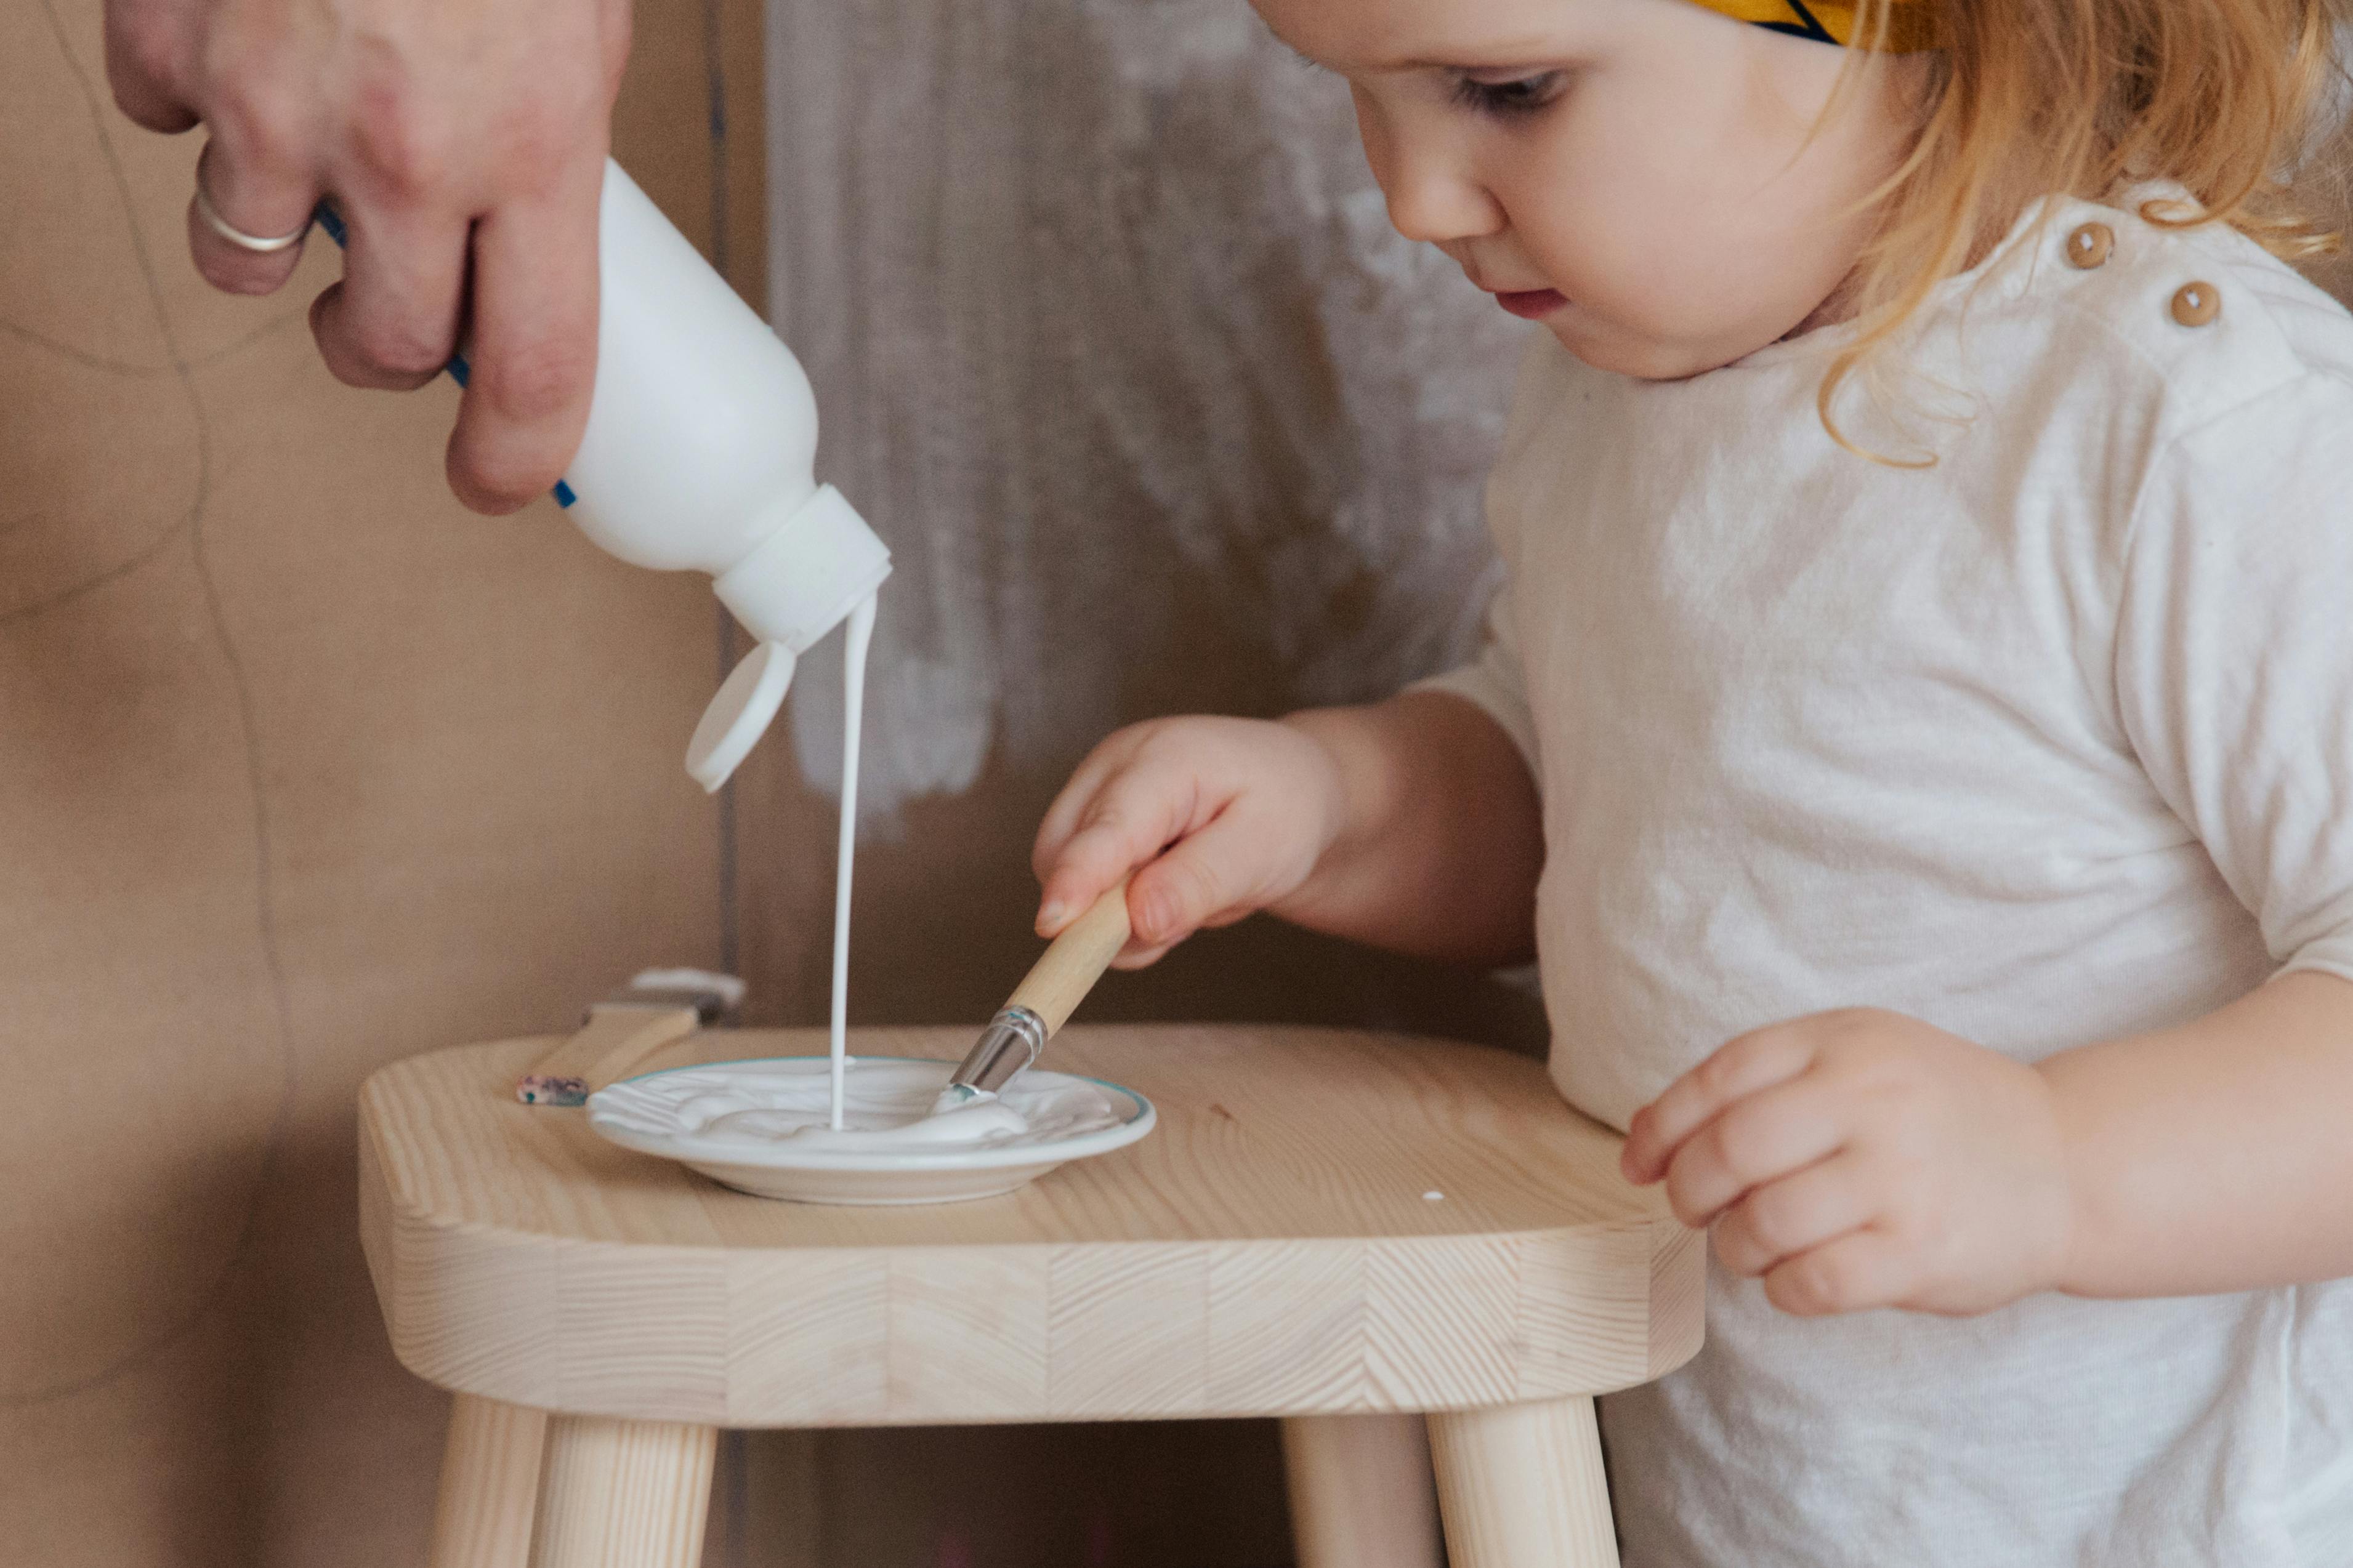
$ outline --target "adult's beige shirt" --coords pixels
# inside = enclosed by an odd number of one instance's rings
[[[1488,505],[1508,574],[1480,660],[1435,684],[1478,701],[1521,745],[1541,782],[1547,849],[1536,918],[1555,1080],[1572,1103],[1614,1126],[1734,1034],[1825,1008],[1868,1004],[1918,1016],[2021,1060],[2204,1015],[2286,968],[2353,975],[2353,317],[2250,243],[2226,231],[2164,232],[2126,204],[2057,203],[1974,274],[1945,285],[1918,323],[1910,402],[1956,418],[1912,422],[1939,455],[1927,469],[1867,462],[1831,441],[1815,409],[1828,334],[1817,332],[1684,383],[1648,384],[1588,369],[1544,337],[1529,352]],[[2138,1567],[2353,1563],[2353,1290],[2346,1283],[2197,1299],[2099,1303],[2043,1295],[1968,1321],[1883,1311],[1807,1321],[1777,1314],[1754,1283],[1714,1279],[1704,1352],[1664,1383],[1604,1402],[1627,1568]],[[1856,439],[1900,452],[1905,437],[1858,399],[1846,405]],[[2068,236],[2087,222],[2114,231],[2102,266],[2069,265]],[[2183,325],[2173,297],[2191,281],[2220,293],[2216,320]]]

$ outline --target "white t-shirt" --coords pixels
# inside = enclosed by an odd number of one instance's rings
[[[1898,469],[1842,451],[1817,418],[1823,332],[1679,384],[1645,383],[1588,369],[1542,336],[1525,359],[1489,513],[1508,572],[1480,660],[1433,683],[1480,702],[1526,752],[1542,787],[1546,849],[1536,920],[1555,1080],[1571,1103],[1615,1127],[1732,1035],[1844,1005],[1896,1009],[2021,1059],[2203,1016],[2286,968],[2353,975],[2353,317],[2247,240],[2222,229],[2164,232],[2123,209],[2068,201],[1929,301],[1906,362],[1973,402],[1968,424],[1935,426],[1936,465]],[[1710,1282],[1705,1349],[1665,1381],[1603,1402],[1626,1568],[2145,1568],[2353,1564],[2353,1282],[2215,1297],[2104,1303],[2042,1295],[1968,1321],[1888,1311],[1800,1321],[1720,1272]],[[2114,230],[2113,256],[2089,270],[2065,262],[2067,236],[2087,221]],[[2183,326],[2170,303],[2193,280],[2220,293],[2219,319]],[[1885,452],[1902,438],[1852,399],[1848,434]]]

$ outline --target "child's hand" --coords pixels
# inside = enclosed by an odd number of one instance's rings
[[[1634,1116],[1620,1161],[1626,1176],[1641,1184],[1663,1179],[1673,1212],[1694,1227],[1715,1225],[1714,1246],[1721,1264],[1740,1277],[1762,1277],[1767,1297],[1784,1310],[1806,1316],[1890,1306],[1955,1315],[1984,1311],[2060,1282],[2065,1271],[2072,1209],[2062,1128],[2049,1082],[2035,1069],[1905,1016],[1860,1008],[1808,1016],[1734,1038]]]
[[[1036,928],[1041,935],[1054,935],[1121,876],[1138,867],[1128,895],[1134,938],[1116,963],[1126,969],[1148,964],[1198,929],[1228,925],[1261,910],[1275,907],[1304,883],[1345,821],[1346,801],[1338,763],[1322,741],[1292,723],[1194,716],[1145,722],[1114,732],[1083,761],[1047,812],[1033,849],[1033,866],[1044,889]]]

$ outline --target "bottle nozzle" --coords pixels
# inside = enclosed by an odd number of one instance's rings
[[[803,651],[843,621],[858,605],[872,595],[891,572],[889,551],[837,489],[822,485],[769,528],[758,547],[716,577],[713,590],[739,621],[758,638]]]
[[[718,597],[761,642],[733,671],[707,708],[690,745],[686,768],[708,792],[716,792],[771,724],[790,683],[798,653],[824,636],[874,594],[892,569],[888,550],[834,487],[821,486],[791,511],[748,556],[715,578]]]

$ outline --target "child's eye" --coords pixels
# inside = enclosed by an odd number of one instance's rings
[[[1555,69],[1507,79],[1487,79],[1469,74],[1459,77],[1451,96],[1459,106],[1502,119],[1529,115],[1547,106],[1558,96],[1567,73]]]

